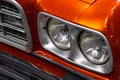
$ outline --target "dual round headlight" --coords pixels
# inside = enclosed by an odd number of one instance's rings
[[[95,64],[102,64],[106,62],[109,58],[108,52],[108,48],[105,42],[101,37],[96,34],[91,32],[84,31],[80,34],[79,41],[78,39],[79,43],[80,49],[84,56],[91,62]],[[62,22],[55,19],[50,19],[47,26],[47,30],[50,37],[52,41],[55,45],[56,46],[61,49],[68,50],[66,49],[70,49],[70,36],[71,32],[70,34],[68,27],[67,28],[66,24],[62,23]]]
[[[44,49],[61,58],[65,60],[71,63],[72,63],[73,67],[74,66],[78,65],[77,66],[90,70],[104,74],[107,74],[111,72],[113,65],[113,61],[112,54],[109,43],[106,37],[101,33],[97,31],[84,27],[85,26],[75,24],[67,21],[58,17],[43,12],[39,14],[38,19],[38,29],[40,42],[42,46]]]

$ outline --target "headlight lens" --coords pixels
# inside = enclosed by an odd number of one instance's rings
[[[79,42],[82,51],[86,58],[93,63],[98,64],[102,64],[106,62],[109,58],[108,52],[108,48],[104,40],[99,36],[93,33],[88,32],[84,31],[81,35],[81,36],[79,40],[80,44]]]
[[[61,49],[69,49],[70,47],[69,35],[69,31],[66,25],[66,24],[63,23],[55,19],[50,19],[48,23],[48,28],[47,26],[48,32],[48,33],[51,39],[56,46]]]

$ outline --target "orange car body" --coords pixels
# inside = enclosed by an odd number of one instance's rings
[[[84,75],[97,80],[119,80],[120,78],[120,50],[120,35],[119,37],[120,29],[120,1],[118,0],[73,0],[16,0],[22,7],[25,12],[29,26],[32,38],[32,42],[33,46],[31,51],[29,52],[33,54],[30,54],[28,53],[20,50],[16,48],[10,46],[1,42],[0,45],[0,51],[10,54],[23,60],[27,62],[31,63],[39,68],[52,74],[60,78],[64,77],[69,71],[72,72],[77,75],[80,76],[80,74]],[[37,21],[38,13],[41,12],[45,12],[70,22],[78,25],[82,25],[87,28],[98,31],[105,35],[105,36],[109,42],[112,51],[113,59],[113,66],[112,71],[108,74],[101,74],[91,71],[85,69],[77,66],[66,61],[52,54],[48,51],[47,51],[42,47],[40,42],[39,39],[37,26]]]

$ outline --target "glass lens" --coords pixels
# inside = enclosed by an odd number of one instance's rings
[[[48,23],[48,33],[50,37],[53,42],[58,48],[65,49],[69,49],[70,47],[69,35],[69,31],[66,25],[66,24],[63,23],[55,19],[51,19]]]
[[[94,33],[87,32],[83,32],[80,38],[80,46],[82,51],[87,59],[92,62],[96,64],[101,64],[105,63],[108,59],[109,58],[108,53],[108,47],[103,39],[99,36]]]

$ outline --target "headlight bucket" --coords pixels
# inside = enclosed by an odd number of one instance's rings
[[[86,69],[97,72],[103,74],[107,74],[111,72],[113,64],[112,53],[108,42],[105,36],[101,33],[97,31],[90,29],[87,28],[79,25],[74,24],[65,20],[59,18],[44,12],[40,12],[38,16],[38,29],[40,42],[44,49],[47,49],[45,50],[49,51],[59,57],[67,61],[72,63],[73,64]],[[102,43],[103,40],[103,42],[102,46],[107,46],[106,49],[107,51],[106,56],[108,56],[106,59],[105,56],[102,62],[100,59],[99,59],[95,61],[94,56],[93,59],[91,59],[85,55],[85,52],[83,47],[80,46],[83,45],[80,41],[81,41],[80,37],[85,37],[81,35],[86,33],[82,33],[84,32],[87,32],[93,34],[95,34],[97,38],[94,39],[98,39],[98,42]],[[66,41],[70,44],[70,48],[66,47],[68,48],[62,46],[62,47],[59,45],[65,45],[63,44],[57,45],[56,41],[55,41],[53,36],[50,35],[57,34],[57,32],[52,31],[54,28],[53,29],[51,25],[50,27],[49,20],[55,20],[60,24],[64,24],[64,28],[62,29],[66,29],[68,30],[63,30],[66,35],[67,32],[67,36],[69,36],[70,37],[65,39],[67,40],[68,38],[68,41]],[[56,26],[57,30],[60,30],[58,29],[62,27],[57,27]],[[59,37],[60,39],[60,36]]]

